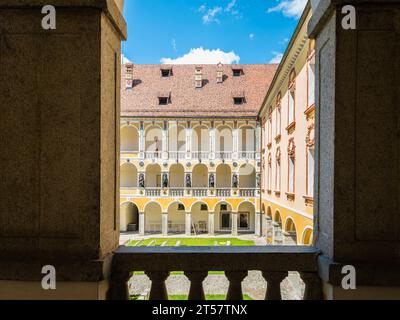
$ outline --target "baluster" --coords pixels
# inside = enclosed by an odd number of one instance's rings
[[[189,301],[190,300],[194,300],[196,301],[205,300],[205,296],[203,288],[203,282],[206,277],[207,277],[208,273],[209,272],[190,272],[192,271],[186,272],[185,270],[185,275],[187,276],[190,281]]]
[[[168,295],[165,282],[169,275],[169,273],[167,272],[161,272],[154,271],[150,272],[146,272],[152,283],[151,288],[149,300],[168,300]]]
[[[131,272],[112,271],[114,272],[111,274],[110,283],[110,287],[107,296],[107,300],[129,300],[130,295],[129,293],[128,282],[131,277]]]
[[[282,300],[281,290],[280,285],[283,280],[288,276],[288,272],[268,272],[262,271],[263,276],[267,282],[267,290],[265,300]]]
[[[313,272],[301,272],[300,275],[301,278],[305,284],[305,290],[303,300],[321,300],[322,298],[322,294],[321,281],[317,274]]]
[[[229,287],[227,295],[227,300],[230,301],[238,301],[243,300],[242,283],[242,282],[249,272],[245,271],[226,271],[225,274],[229,281]]]

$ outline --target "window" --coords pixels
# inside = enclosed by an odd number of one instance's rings
[[[185,209],[184,205],[182,204],[178,204],[178,211],[184,211]]]
[[[294,193],[294,189],[295,169],[295,160],[294,156],[289,156],[289,171],[288,180],[289,178],[288,187],[288,192],[293,194]]]
[[[227,211],[227,204],[221,204],[220,209],[222,211]]]
[[[267,190],[270,191],[271,191],[272,187],[272,159],[271,154],[269,154],[268,159],[268,167],[267,184]]]
[[[315,56],[310,59],[308,67],[308,107],[310,107],[314,105],[315,103]]]
[[[236,97],[232,98],[234,99],[234,104],[237,105],[241,105],[245,103],[245,98],[243,97]]]
[[[296,75],[295,70],[292,70],[291,74],[289,78],[289,85],[288,104],[288,126],[292,125],[295,121],[295,107],[296,97],[295,99],[296,94],[296,90],[295,79]]]
[[[314,188],[314,148],[308,148],[307,159],[307,196],[313,198]]]
[[[280,148],[277,149],[276,158],[276,168],[275,185],[275,190],[276,192],[280,192],[281,190],[281,153]]]
[[[277,97],[276,110],[276,137],[279,137],[281,134],[281,93],[279,93]]]
[[[272,143],[272,107],[270,107],[268,113],[267,130],[268,130],[267,134],[268,140],[268,145],[270,146]]]
[[[239,77],[243,75],[244,73],[243,74],[243,69],[232,69],[233,73],[233,77]]]
[[[159,105],[167,105],[169,102],[169,98],[167,97],[159,97]]]
[[[171,77],[173,74],[172,69],[161,69],[161,76],[165,78],[166,77]]]
[[[201,211],[208,211],[208,208],[206,204],[201,204]]]

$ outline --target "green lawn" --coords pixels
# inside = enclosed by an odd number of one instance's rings
[[[218,301],[226,300],[226,296],[224,295],[206,295],[206,300],[220,300]],[[170,297],[169,295],[169,300],[181,301],[188,300],[188,296],[184,295],[171,295]],[[249,295],[245,294],[243,296],[243,300],[253,300]],[[138,298],[138,296],[131,296],[131,300],[137,300]]]
[[[160,246],[164,243],[164,246],[176,246],[177,242],[180,241],[180,246],[215,246],[216,244],[219,246],[227,246],[228,241],[230,241],[230,246],[253,246],[255,245],[254,241],[248,240],[242,240],[235,238],[151,238],[143,240],[135,240],[131,241],[126,245],[131,246],[147,246],[151,244],[151,246]]]

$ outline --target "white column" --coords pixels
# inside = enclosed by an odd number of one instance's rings
[[[256,134],[255,148],[256,154],[256,158],[258,161],[261,157],[261,128],[260,123],[257,123],[256,130],[255,134]]]
[[[186,151],[187,151],[186,155],[186,159],[189,160],[191,159],[192,155],[192,130],[190,121],[188,121],[186,129]]]
[[[142,120],[140,123],[139,134],[139,148],[140,158],[144,158],[145,144],[144,124]]]
[[[208,233],[210,236],[214,236],[215,234],[215,213],[213,212],[209,212],[208,217]]]
[[[168,122],[164,122],[162,133],[162,157],[164,160],[168,159]]]
[[[139,234],[142,236],[146,235],[145,234],[145,214],[144,212],[140,212],[139,215]]]
[[[164,236],[168,236],[168,213],[162,213],[162,235]]]
[[[255,215],[255,235],[257,236],[261,236],[261,214],[260,212],[256,212]]]
[[[210,129],[209,128],[210,142],[210,159],[213,160],[216,158],[216,137],[214,123]]]
[[[235,124],[235,128],[234,128],[232,133],[233,135],[233,153],[232,157],[235,161],[236,160],[239,158],[239,129],[238,129]]]
[[[238,213],[234,212],[235,213],[231,213],[231,217],[232,221],[231,220],[232,226],[232,236],[238,236]]]
[[[191,236],[192,217],[191,213],[186,213],[185,216],[185,235],[187,236]]]

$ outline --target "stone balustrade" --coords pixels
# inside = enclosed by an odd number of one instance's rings
[[[136,151],[121,151],[121,159],[135,159],[148,160],[159,159],[165,160],[163,154],[166,154],[168,159],[173,160],[213,160],[213,153],[206,151],[198,151],[189,153],[189,158],[187,158],[187,152],[182,152],[172,151],[164,152],[160,150],[158,151],[148,151],[144,152]],[[252,160],[259,159],[259,153],[251,151],[239,151],[238,153],[228,152],[221,152],[217,151],[215,154],[215,159],[228,161],[235,160]]]
[[[302,247],[298,246],[288,247],[283,246],[277,247],[270,246],[260,247],[129,247],[121,246],[114,253],[112,265],[111,284],[108,296],[109,300],[129,300],[128,282],[135,271],[144,271],[152,282],[149,300],[168,300],[168,294],[165,282],[172,271],[183,271],[191,283],[189,294],[189,300],[204,300],[205,296],[202,283],[207,276],[209,271],[224,271],[229,283],[229,288],[227,294],[227,300],[243,300],[242,283],[249,271],[256,270],[261,271],[264,278],[267,282],[266,300],[282,300],[280,284],[288,275],[289,270],[299,272],[301,278],[305,284],[304,300],[316,300],[321,299],[321,287],[320,280],[317,275],[317,260],[319,253],[317,249],[310,247]]]

